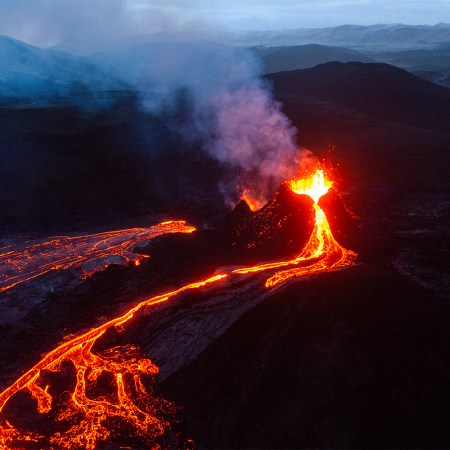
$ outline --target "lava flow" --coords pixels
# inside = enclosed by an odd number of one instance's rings
[[[25,282],[34,279],[53,271],[81,268],[83,279],[98,271],[102,270],[112,263],[123,263],[134,262],[137,266],[145,256],[132,252],[133,248],[139,243],[167,233],[190,233],[195,231],[195,227],[187,226],[185,221],[168,221],[146,228],[134,228],[72,237],[66,236],[58,236],[42,242],[27,242],[11,245],[0,249],[0,293]]]
[[[222,280],[245,276],[253,276],[261,272],[270,272],[270,277],[265,280],[265,286],[269,288],[292,278],[334,270],[353,265],[356,254],[340,246],[334,238],[325,214],[318,204],[319,198],[327,193],[332,184],[321,169],[305,179],[290,181],[290,187],[293,192],[310,196],[314,200],[315,224],[309,240],[299,255],[295,258],[237,269],[198,282],[185,285],[177,290],[146,299],[130,309],[123,315],[67,340],[48,353],[33,367],[26,372],[0,394],[0,446],[7,448],[27,445],[40,447],[45,446],[60,448],[94,448],[98,445],[110,442],[116,433],[125,427],[128,436],[137,435],[150,446],[156,446],[156,440],[170,425],[167,415],[174,406],[152,393],[152,384],[159,369],[133,346],[117,347],[96,353],[93,349],[97,340],[112,328],[122,329],[139,312],[145,312],[151,306],[165,302],[183,292],[195,289],[204,289]],[[36,432],[26,431],[6,419],[9,400],[21,392],[28,393],[36,401],[38,413],[43,414],[54,424],[47,426],[47,437]],[[52,374],[66,374],[73,373],[73,388],[68,392],[59,395],[49,380]],[[100,388],[105,384],[109,389]]]

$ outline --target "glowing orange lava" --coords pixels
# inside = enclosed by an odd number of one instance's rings
[[[332,184],[326,177],[323,171],[319,170],[306,179],[290,181],[290,186],[295,193],[312,196],[316,213],[314,229],[306,245],[297,257],[283,261],[277,261],[233,270],[227,273],[214,276],[202,281],[185,285],[177,290],[146,299],[130,309],[123,315],[65,341],[47,354],[33,367],[26,372],[0,394],[0,448],[20,447],[29,441],[39,447],[46,446],[61,448],[82,448],[93,449],[99,444],[107,442],[116,427],[126,426],[129,434],[138,435],[151,446],[155,446],[155,439],[164,433],[164,429],[170,425],[165,419],[164,412],[172,407],[169,403],[159,398],[147,387],[146,380],[158,372],[158,368],[135,348],[131,346],[119,347],[96,353],[92,350],[95,342],[111,328],[120,328],[129,323],[137,313],[151,306],[168,301],[184,291],[205,288],[232,276],[247,276],[263,272],[271,272],[270,277],[264,281],[267,289],[289,279],[352,266],[357,254],[340,246],[332,235],[325,213],[317,203],[320,197],[327,193]],[[36,400],[38,412],[42,414],[54,413],[61,429],[46,437],[23,430],[8,421],[3,410],[11,398],[20,391],[27,392]],[[76,375],[75,388],[57,405],[50,389],[45,383],[45,373],[64,372],[67,363],[72,367]],[[106,374],[113,389],[107,394],[92,395],[93,389]]]
[[[249,192],[245,190],[242,194],[241,199],[245,201],[253,212],[254,212],[260,209],[264,206],[264,203],[251,196]]]
[[[57,236],[43,242],[29,241],[19,244],[11,245],[0,250],[0,293],[25,282],[39,277],[52,271],[79,268],[83,271],[82,277],[85,278],[113,263],[123,263],[134,262],[137,267],[143,258],[149,256],[133,253],[132,249],[139,243],[167,233],[190,233],[196,230],[193,226],[186,226],[186,221],[168,221],[146,228],[135,228],[78,236]]]
[[[332,187],[333,183],[331,180],[327,179],[323,170],[319,168],[315,173],[305,178],[293,180],[290,181],[290,186],[293,192],[297,194],[302,194],[310,196],[314,201],[316,203],[318,203],[319,199],[328,192],[328,190]]]
[[[164,404],[164,400],[159,400],[146,389],[143,376],[156,374],[159,370],[152,362],[144,357],[140,357],[136,349],[130,346],[118,347],[96,354],[91,351],[94,344],[108,330],[114,327],[118,328],[130,321],[140,310],[165,302],[184,291],[201,288],[224,278],[228,275],[216,275],[205,280],[189,284],[173,291],[144,300],[123,315],[64,342],[59,346],[45,355],[40,361],[0,394],[0,413],[11,396],[20,391],[28,391],[37,402],[37,410],[40,414],[51,412],[53,396],[48,392],[48,386],[42,386],[41,376],[44,371],[53,372],[63,371],[63,363],[71,362],[76,372],[76,383],[73,393],[66,401],[56,419],[57,422],[68,422],[69,428],[50,437],[49,443],[59,448],[79,448],[94,449],[97,443],[109,439],[110,431],[103,423],[107,420],[116,419],[154,446],[157,437],[163,434],[165,427],[170,426],[160,417],[161,411],[157,408]],[[0,423],[0,448],[11,448],[27,441],[41,443],[45,437],[19,430],[4,419],[4,423]],[[114,391],[111,395],[92,398],[87,395],[87,387],[96,383],[99,377],[106,373],[112,377],[115,384]]]

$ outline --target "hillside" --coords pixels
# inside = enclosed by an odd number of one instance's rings
[[[267,74],[277,72],[308,68],[321,64],[333,61],[344,62],[356,61],[363,62],[374,62],[372,59],[359,52],[353,50],[340,47],[333,47],[315,44],[302,45],[289,47],[257,47],[251,50],[262,59]]]
[[[273,74],[267,77],[274,83],[275,92],[282,94],[289,92],[303,93],[321,100],[343,107],[354,109],[389,121],[421,127],[447,131],[450,119],[450,92],[447,88],[435,85],[404,70],[385,64],[367,64],[355,62],[347,63],[331,62],[314,68]]]

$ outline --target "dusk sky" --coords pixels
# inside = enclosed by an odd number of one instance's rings
[[[358,24],[367,25],[379,23],[434,24],[441,22],[450,22],[450,0],[259,0],[73,0],[0,0],[0,33],[40,45],[51,45],[63,39],[79,39],[86,35],[101,34],[118,36],[145,33],[154,33],[163,31],[258,30],[293,28],[308,28],[334,26],[345,24]]]

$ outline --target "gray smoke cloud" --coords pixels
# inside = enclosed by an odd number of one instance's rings
[[[236,186],[240,184],[262,203],[277,189],[281,182],[293,176],[298,171],[300,154],[296,144],[296,130],[281,110],[281,105],[274,99],[267,82],[261,77],[262,68],[258,60],[248,51],[217,44],[197,41],[193,43],[154,43],[97,56],[97,63],[110,73],[139,89],[143,107],[154,114],[160,114],[179,106],[180,92],[185,94],[188,104],[188,113],[184,120],[175,124],[175,128],[188,142],[198,142],[212,157],[236,170],[242,175],[228,183],[223,183],[222,188],[229,204],[236,200]]]

